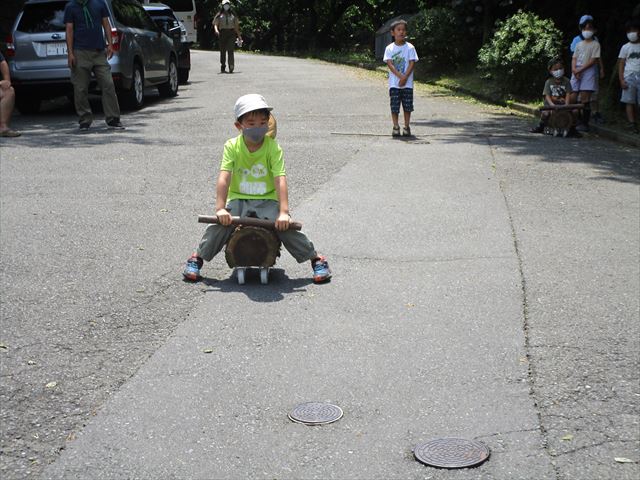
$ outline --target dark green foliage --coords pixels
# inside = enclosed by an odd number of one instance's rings
[[[436,7],[422,11],[411,19],[409,27],[409,35],[419,54],[430,67],[436,69],[447,69],[458,65],[462,57],[464,35],[454,13],[450,8]]]
[[[491,40],[481,48],[478,55],[479,65],[481,69],[490,74],[505,90],[509,90],[515,93],[523,93],[541,91],[543,84],[547,77],[547,65],[548,61],[558,56],[562,47],[562,34],[555,26],[554,22],[549,19],[542,19],[533,13],[520,11],[507,19],[496,23],[497,28]]]

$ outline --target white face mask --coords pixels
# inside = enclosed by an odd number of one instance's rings
[[[593,37],[594,33],[593,31],[588,30],[584,30],[582,31],[582,35],[585,39],[589,39]]]
[[[224,10],[227,11],[230,9],[230,5],[228,4],[224,4],[223,7]]]
[[[560,69],[556,70],[553,70],[551,73],[553,77],[557,78],[561,78],[564,74],[564,69]]]
[[[638,33],[636,32],[629,32],[628,34],[627,32],[627,37],[630,42],[637,42],[638,40]]]

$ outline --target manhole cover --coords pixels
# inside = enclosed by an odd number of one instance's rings
[[[316,402],[310,402],[297,405],[288,415],[289,419],[294,422],[309,425],[319,425],[328,424],[337,421],[343,416],[343,412],[341,408],[333,404]]]
[[[456,438],[439,438],[416,446],[414,450],[414,454],[417,460],[429,466],[452,469],[472,467],[481,464],[489,458],[490,454],[489,448],[480,442]]]

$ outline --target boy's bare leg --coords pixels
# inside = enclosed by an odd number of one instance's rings
[[[399,126],[399,114],[397,113],[393,113],[393,111],[391,115],[392,117],[393,126]]]
[[[410,124],[411,112],[405,111],[403,111],[404,117],[404,121],[405,127],[409,128]]]
[[[635,116],[636,110],[636,106],[633,104],[626,104],[626,112],[627,118],[630,123],[635,123],[636,119],[636,114]]]

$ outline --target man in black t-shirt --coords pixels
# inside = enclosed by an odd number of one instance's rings
[[[68,62],[71,73],[71,78],[74,88],[74,100],[81,130],[88,130],[93,120],[93,116],[88,98],[88,91],[92,71],[95,76],[101,91],[103,108],[107,125],[111,128],[123,129],[120,119],[120,110],[108,61],[113,55],[111,28],[108,10],[103,0],[72,0],[67,3],[64,13],[64,21],[66,25],[66,39],[68,55]],[[107,40],[105,44],[105,34]]]

